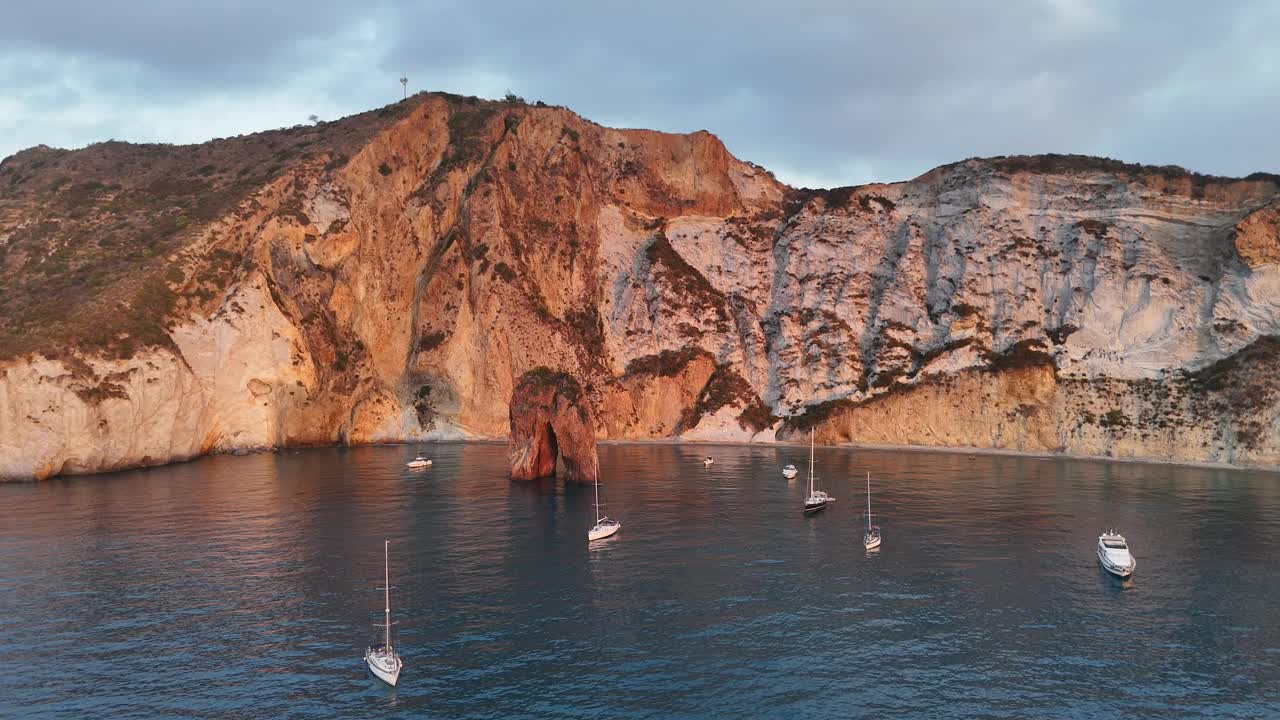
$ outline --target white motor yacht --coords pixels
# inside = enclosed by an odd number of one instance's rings
[[[782,470],[782,475],[787,479],[793,479],[797,476],[798,472],[797,468],[792,464],[787,464]]]
[[[415,459],[407,463],[406,467],[413,469],[418,469],[428,467],[432,465],[432,461],[421,455],[418,455]]]
[[[708,457],[704,458],[703,463],[704,467],[711,467],[714,463],[714,459],[708,456]]]
[[[1136,560],[1131,554],[1125,537],[1113,531],[1108,531],[1099,536],[1097,548],[1097,555],[1100,563],[1104,570],[1120,578],[1129,578],[1136,568]]]

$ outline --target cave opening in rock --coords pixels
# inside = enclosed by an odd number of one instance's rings
[[[556,475],[558,467],[559,455],[558,443],[554,429],[551,423],[547,422],[545,425],[545,439],[544,449],[549,459],[549,474],[552,476]]]
[[[509,457],[512,480],[529,480],[560,476],[570,482],[593,482],[598,475],[598,461],[595,444],[595,418],[578,381],[566,373],[540,367],[523,374],[513,390],[509,413],[511,436],[509,447]]]

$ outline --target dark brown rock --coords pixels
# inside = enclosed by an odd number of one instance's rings
[[[595,436],[596,421],[590,405],[577,380],[566,373],[539,367],[524,374],[517,383],[510,402],[510,428],[509,456],[512,480],[532,480],[556,475],[557,458],[563,457],[567,481],[592,482],[598,477],[598,460]]]

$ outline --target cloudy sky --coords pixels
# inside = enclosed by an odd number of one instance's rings
[[[1104,0],[952,1],[882,3],[736,0],[529,2],[219,0],[211,3],[164,0],[0,0],[0,157],[35,144],[74,147],[101,140],[191,142],[303,122],[312,113],[329,120],[397,100],[403,73],[411,88],[498,97],[509,89],[527,99],[565,105],[605,125],[716,132],[738,156],[764,165],[795,185],[828,186],[910,178],[936,165],[972,156],[1050,152],[1088,153],[1230,175],[1280,168],[1280,1],[1246,0],[1231,3]]]

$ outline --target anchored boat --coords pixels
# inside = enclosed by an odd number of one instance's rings
[[[1109,573],[1123,579],[1130,577],[1136,568],[1136,560],[1131,554],[1125,537],[1113,531],[1108,531],[1099,536],[1097,548],[1097,556],[1102,567]]]
[[[867,528],[864,534],[864,546],[866,550],[870,550],[878,548],[881,544],[882,540],[879,526],[872,524],[871,501],[869,479],[869,471],[867,474]]]
[[[809,471],[809,493],[804,502],[804,511],[806,514],[819,511],[826,507],[829,503],[834,502],[835,498],[820,490],[815,490],[814,485],[815,480],[814,465],[814,431],[811,429],[811,441]]]
[[[598,473],[594,483],[595,493],[595,523],[588,533],[589,543],[595,541],[610,537],[621,529],[621,523],[614,519],[601,515],[601,506],[599,494],[599,480]]]
[[[393,647],[391,637],[391,622],[389,602],[389,540],[385,540],[384,545],[384,575],[385,621],[380,626],[384,627],[384,641],[368,647],[364,657],[369,668],[377,677],[393,686],[397,685],[399,673],[404,665],[400,655],[396,653]]]

